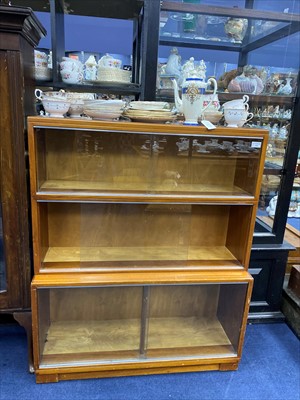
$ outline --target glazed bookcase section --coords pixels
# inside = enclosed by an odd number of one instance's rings
[[[66,279],[66,275],[57,275],[56,277],[36,276],[32,284],[32,300],[34,329],[33,334],[35,369],[38,382],[74,378],[83,377],[92,377],[110,375],[128,375],[160,372],[165,368],[180,367],[179,371],[210,369],[236,369],[240,357],[252,284],[252,278],[246,271],[228,279],[223,275],[199,275],[188,274],[178,277],[174,282],[174,274],[154,276],[150,274],[139,276],[128,274],[116,280],[115,276],[105,275],[97,276],[93,274]]]
[[[33,228],[35,240],[34,248],[36,272],[72,272],[106,270],[122,271],[126,270],[148,270],[231,269],[235,270],[247,268],[251,244],[249,236],[253,229],[256,208],[251,205],[225,204],[187,204],[127,203],[53,202],[39,202],[33,204],[33,215],[37,223]]]
[[[33,195],[38,199],[66,199],[70,197],[81,199],[119,199],[145,201],[165,201],[196,202],[214,199],[228,201],[253,201],[258,195],[259,175],[263,165],[266,142],[266,134],[263,130],[218,128],[213,133],[202,127],[186,127],[177,125],[143,124],[123,122],[110,123],[97,121],[72,121],[43,118],[29,118],[29,129],[32,187]]]

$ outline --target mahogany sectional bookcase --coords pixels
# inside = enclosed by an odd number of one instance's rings
[[[99,121],[41,117],[28,117],[28,123],[34,262],[35,275],[32,282],[32,303],[34,366],[37,382],[53,382],[70,379],[207,370],[233,370],[237,368],[241,356],[253,281],[251,274],[247,273],[268,135],[265,130],[221,127],[211,131],[203,127],[188,127],[181,125]]]

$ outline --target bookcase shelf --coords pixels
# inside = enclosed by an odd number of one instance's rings
[[[110,122],[29,117],[28,124],[35,276],[32,283],[32,304],[35,370],[37,382],[44,382],[93,377],[217,369],[236,369],[240,360],[253,280],[247,272],[268,134],[263,130],[217,128],[213,133],[202,127],[121,122]]]

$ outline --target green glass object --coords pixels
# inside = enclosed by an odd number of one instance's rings
[[[183,22],[183,28],[184,32],[195,32],[196,30],[196,22],[197,20],[195,15],[193,14],[187,13],[184,15]],[[199,4],[200,2],[200,0],[183,0],[184,3],[190,3]]]

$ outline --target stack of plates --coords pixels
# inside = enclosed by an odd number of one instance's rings
[[[84,100],[84,108],[83,112],[88,116],[94,119],[105,120],[111,120],[118,119],[122,115],[125,103],[121,100],[104,100],[101,99],[97,100]]]
[[[110,67],[98,67],[98,75],[97,73],[98,78],[98,82],[102,82],[123,83],[130,83],[131,81],[131,71]]]
[[[167,102],[149,101],[131,101],[129,105],[130,110],[131,109],[140,110],[145,110],[149,111],[154,110],[160,110],[165,109],[169,110],[170,108],[168,103]]]
[[[129,106],[125,111],[124,116],[129,117],[132,121],[143,122],[151,122],[162,123],[175,120],[177,116],[169,109],[169,104],[165,102],[145,101],[132,101]]]

